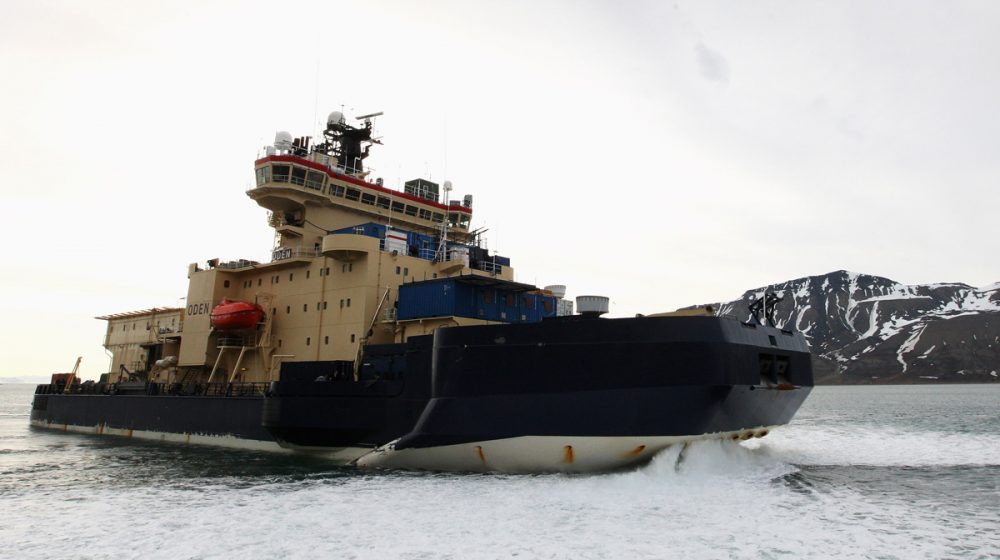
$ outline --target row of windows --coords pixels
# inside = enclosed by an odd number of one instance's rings
[[[138,322],[133,322],[130,329],[128,324],[123,325],[122,329],[123,331],[136,330]],[[151,323],[146,321],[145,326],[145,330],[151,330]],[[114,325],[109,323],[108,331],[109,333],[114,331]],[[169,325],[174,326],[176,323],[176,318],[172,318]],[[157,328],[161,327],[161,322],[157,320],[156,325]]]
[[[384,209],[390,209],[394,212],[439,223],[445,219],[442,213],[392,200],[388,197],[362,191],[358,188],[336,184],[329,184],[328,194],[334,196]],[[256,170],[257,186],[270,182],[291,183],[322,192],[328,192],[324,188],[326,177],[324,173],[290,165],[273,165],[260,168]],[[451,213],[448,218],[451,225],[467,228],[469,223],[469,216],[459,213]]]
[[[326,181],[326,177],[325,173],[294,166],[284,165],[275,165],[272,167],[262,167],[256,171],[257,183],[261,185],[271,181],[278,182],[287,182],[322,192]]]
[[[356,334],[350,334],[350,342],[353,343],[356,341]],[[307,337],[305,342],[306,346],[311,346],[311,337]],[[328,345],[330,337],[328,336],[324,336],[324,345]],[[278,339],[278,344],[276,345],[280,348],[283,342],[282,339]]]
[[[342,264],[342,272],[347,273],[353,271],[353,263]],[[275,275],[270,277],[270,284],[275,284],[280,283],[281,277],[280,275]],[[330,267],[320,268],[320,276],[329,275],[330,271]],[[249,288],[253,286],[253,279],[243,281],[243,288]],[[294,273],[289,273],[288,280],[290,282],[294,281]],[[226,288],[230,287],[230,280],[225,280],[223,285]],[[262,278],[257,278],[257,286],[262,286]],[[310,270],[307,270],[305,274],[306,279],[310,279]]]
[[[351,307],[351,298],[340,299],[340,309]],[[328,301],[320,301],[316,303],[316,311],[328,309]],[[307,313],[308,309],[308,304],[304,303],[302,311]],[[286,314],[291,314],[291,307],[289,304],[286,308]],[[272,316],[277,313],[277,309],[272,309]]]

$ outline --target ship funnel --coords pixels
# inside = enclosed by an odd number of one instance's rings
[[[592,317],[597,317],[608,312],[609,308],[609,298],[605,296],[585,295],[575,297],[577,309],[582,315]]]

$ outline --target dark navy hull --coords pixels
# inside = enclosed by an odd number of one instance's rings
[[[789,423],[813,385],[810,357],[802,335],[717,317],[662,317],[607,319],[574,317],[529,324],[446,328],[401,344],[369,346],[357,381],[345,362],[295,362],[282,365],[281,380],[271,384],[265,398],[158,395],[37,395],[31,418],[36,425],[108,426],[128,430],[226,436],[276,444],[286,448],[337,451],[350,462],[377,448],[384,458],[404,450],[471,449],[483,457],[483,441],[553,441],[649,441],[650,448],[712,434],[741,438],[764,434],[768,428]],[[434,468],[434,463],[422,455],[418,465]],[[391,459],[372,464],[395,466]]]
[[[316,391],[338,392],[337,385],[358,386],[347,380],[315,381],[333,366],[323,362],[291,364],[265,403],[264,424],[283,441],[302,446],[344,446],[360,440],[378,445],[394,440],[394,448],[429,447],[526,436],[684,436],[787,424],[806,397],[812,385],[811,360],[802,335],[713,317],[654,317],[606,320],[576,318],[521,325],[501,325],[440,329],[431,337],[413,338],[409,344],[379,347],[372,350],[406,364],[406,376],[397,377],[375,360],[366,359],[369,394],[323,398]]]
[[[608,390],[562,394],[541,394],[471,398],[450,398],[432,399],[416,428],[395,444],[396,449],[428,447],[529,436],[575,436],[598,437],[649,436],[681,436],[720,433],[787,424],[809,393],[809,388],[790,390],[770,390],[744,386],[672,386],[637,389]]]
[[[261,416],[263,396],[250,396],[116,395],[100,394],[35,394],[30,418],[33,425],[88,433],[121,435],[151,439],[204,443],[245,448],[277,448],[273,436],[261,425]]]

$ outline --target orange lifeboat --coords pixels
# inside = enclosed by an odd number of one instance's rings
[[[210,320],[213,328],[220,331],[227,331],[253,329],[264,319],[265,312],[258,304],[242,301],[235,301],[224,298],[211,312]]]

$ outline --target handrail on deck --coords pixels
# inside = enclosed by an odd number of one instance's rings
[[[164,383],[148,382],[102,383],[87,382],[73,384],[67,391],[64,383],[36,385],[35,395],[79,395],[180,396],[199,397],[203,396],[220,397],[254,397],[267,395],[270,388],[270,382],[199,383]]]

